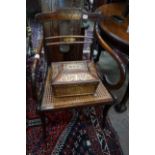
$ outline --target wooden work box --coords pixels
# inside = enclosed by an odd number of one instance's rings
[[[83,95],[94,94],[96,91],[97,87],[99,83],[99,79],[97,75],[96,69],[94,63],[91,61],[68,61],[64,62],[56,62],[51,64],[52,70],[52,79],[51,84],[53,92],[53,95],[56,97],[72,96]]]

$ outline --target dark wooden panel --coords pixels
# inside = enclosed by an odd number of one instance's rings
[[[33,17],[34,17],[35,14],[41,12],[41,5],[40,0],[26,0],[26,12],[28,17],[26,18]]]
[[[70,50],[66,53],[62,53],[59,46],[49,47],[45,47],[46,41],[44,41],[45,51],[48,63],[49,64],[52,62],[63,61],[78,60],[82,60],[82,50],[83,46],[79,45],[70,45]],[[44,23],[44,37],[54,36],[65,35],[66,33],[69,34],[75,34],[73,35],[80,34],[84,34],[81,30],[81,23],[78,21],[72,21],[66,26],[63,22],[55,21],[51,21],[53,22]],[[60,1],[42,0],[41,3],[42,12],[45,13],[45,12],[54,11],[59,8],[63,5]],[[67,2],[66,0],[65,6],[67,5],[69,1]],[[70,4],[69,7],[71,5],[71,1],[70,0]],[[67,29],[65,30],[63,32],[63,29]]]

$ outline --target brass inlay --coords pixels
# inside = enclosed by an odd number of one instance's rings
[[[64,42],[68,42],[66,43],[70,42],[73,42],[77,40],[74,38],[68,37],[70,38],[64,38]]]

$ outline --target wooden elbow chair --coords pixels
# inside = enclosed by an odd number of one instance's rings
[[[94,14],[84,14],[78,9],[61,9],[53,12],[37,14],[36,17],[37,20],[43,23],[44,36],[43,41],[43,46],[45,50],[45,57],[47,61],[48,66],[47,67],[47,72],[44,84],[42,91],[42,95],[40,96],[36,93],[36,97],[39,103],[38,106],[38,112],[40,113],[43,124],[44,132],[44,136],[46,136],[46,124],[45,122],[46,112],[55,111],[61,109],[76,108],[86,106],[95,106],[100,104],[105,105],[103,111],[103,115],[104,123],[108,111],[114,101],[112,97],[106,88],[100,80],[100,82],[98,87],[96,91],[96,95],[90,95],[71,97],[57,98],[52,95],[52,89],[50,85],[50,81],[52,73],[50,66],[51,62],[60,61],[66,61],[83,60],[83,46],[86,44],[93,44],[93,36],[84,36],[84,31],[81,27],[81,23],[83,19],[85,20],[89,18],[96,19]],[[39,59],[38,54],[33,68],[33,78],[35,84],[35,69]],[[121,69],[122,76],[124,77],[124,71],[125,70]],[[64,32],[60,31],[65,27],[66,31]],[[36,88],[34,88],[34,92],[38,92]],[[92,55],[90,55],[89,59],[92,60]],[[95,36],[99,37],[97,31]],[[50,21],[49,25],[45,24]],[[69,32],[68,29],[72,29]],[[114,57],[118,57],[115,54]],[[121,63],[121,60],[118,61]],[[92,49],[92,45],[90,49]],[[121,83],[118,84],[121,85]]]

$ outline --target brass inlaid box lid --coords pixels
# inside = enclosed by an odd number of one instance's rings
[[[99,82],[98,76],[97,76],[94,64],[90,61],[69,61],[71,62],[66,62],[52,63],[52,70],[53,74],[52,79],[52,84],[59,84],[76,83],[80,83],[95,82]]]
[[[99,79],[97,75],[94,63],[90,61],[70,61],[66,62],[60,62],[52,63],[52,67],[51,65],[52,71],[52,76],[51,83],[53,91],[53,95],[56,97],[72,96],[83,95],[93,94],[95,93],[99,83]]]

